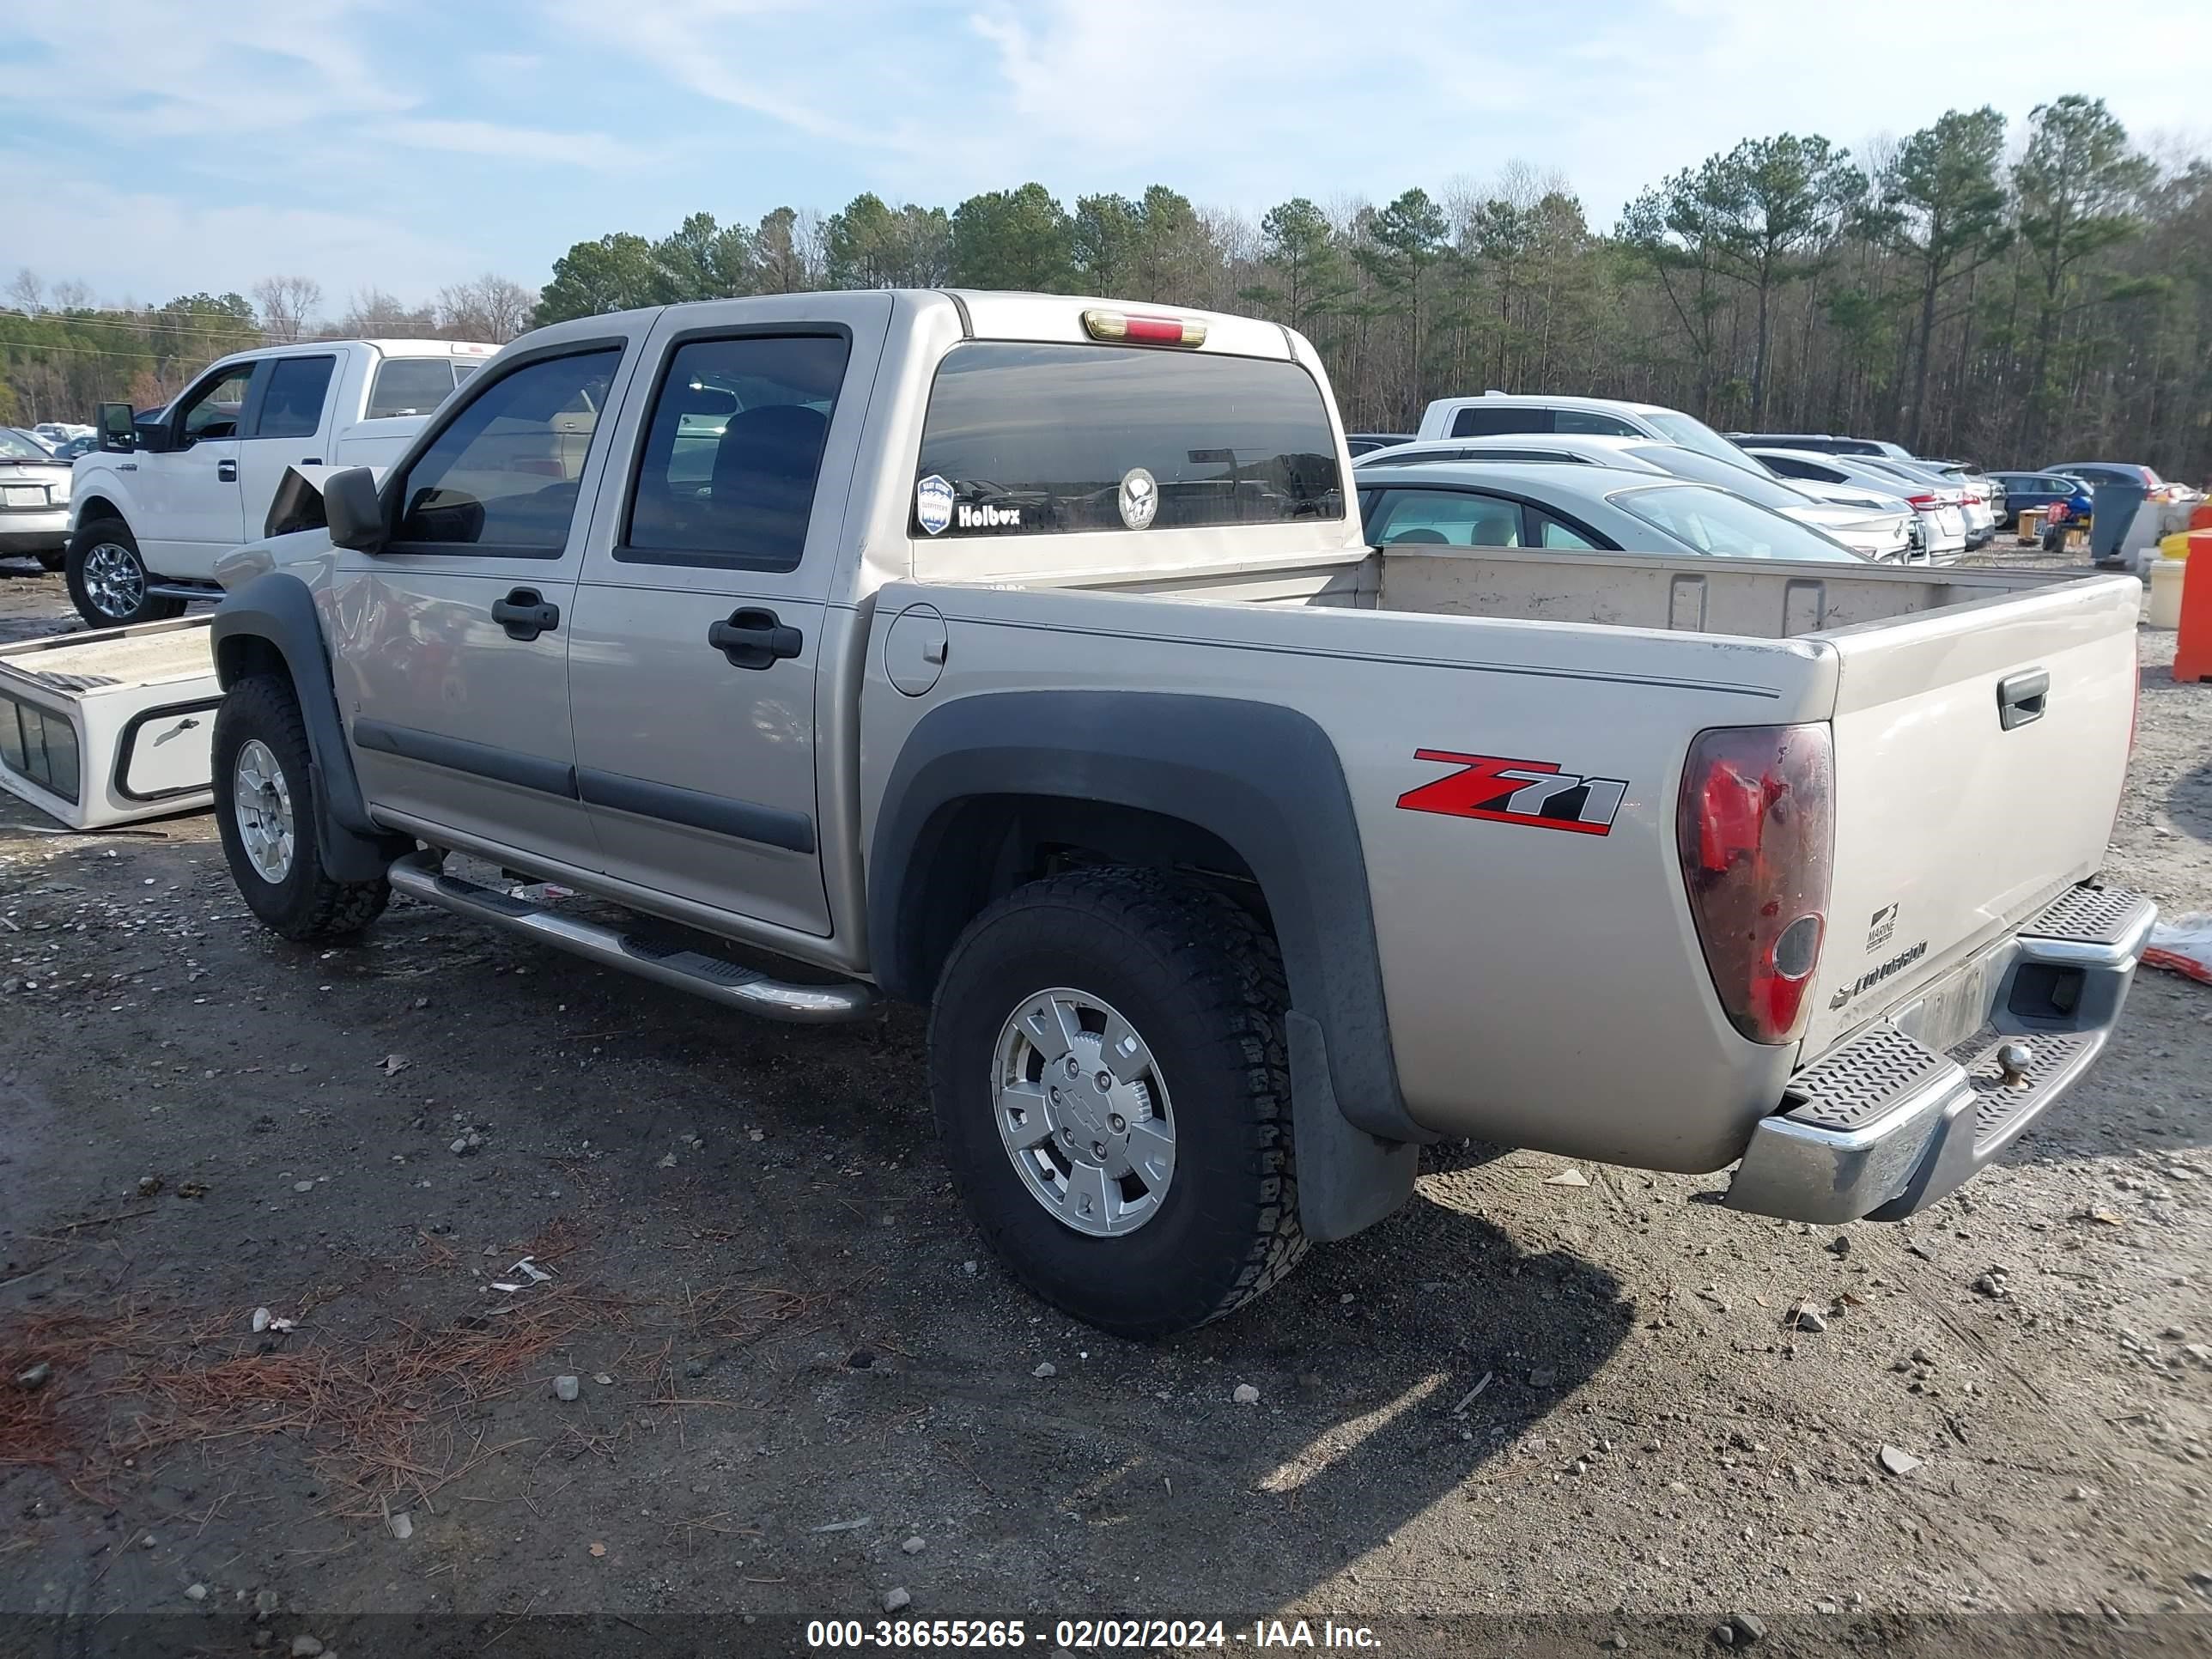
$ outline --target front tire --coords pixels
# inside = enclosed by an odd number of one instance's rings
[[[316,826],[319,819],[304,722],[290,684],[276,676],[257,675],[242,679],[229,690],[217,712],[212,744],[215,805],[221,838],[233,878],[249,908],[270,930],[296,941],[328,940],[357,933],[383,912],[390,896],[386,881],[343,882],[324,872]]]
[[[1287,999],[1275,943],[1249,915],[1224,897],[1146,872],[1097,869],[1055,876],[1020,887],[974,919],[954,947],[940,979],[929,1030],[932,1092],[949,1165],[968,1212],[991,1246],[1032,1291],[1071,1316],[1118,1335],[1144,1340],[1183,1331],[1231,1312],[1287,1274],[1307,1246],[1298,1224],[1283,1012]]]
[[[72,534],[63,558],[69,594],[80,615],[94,628],[112,628],[173,618],[183,613],[185,601],[149,595],[151,578],[131,532],[119,518],[90,520]]]

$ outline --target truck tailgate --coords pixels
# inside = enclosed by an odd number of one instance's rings
[[[1841,656],[1834,723],[1836,817],[1831,904],[1803,1054],[1808,1058],[2023,920],[2064,886],[2094,874],[2101,863],[2124,784],[2135,704],[2140,584],[2131,576],[2065,582],[1899,622],[1875,623],[1822,635]]]

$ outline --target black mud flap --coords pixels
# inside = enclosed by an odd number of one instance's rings
[[[1292,1009],[1284,1015],[1291,1079],[1294,1141],[1300,1227],[1307,1237],[1322,1243],[1346,1238],[1397,1211],[1413,1194],[1419,1150],[1413,1143],[1385,1140],[1349,1122],[1340,1108],[1334,1091],[1322,1030],[1316,1020]]]

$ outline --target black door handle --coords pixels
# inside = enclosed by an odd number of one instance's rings
[[[219,460],[217,470],[217,477],[219,482],[236,482],[238,478],[237,461],[230,459]]]
[[[775,612],[763,608],[740,608],[726,620],[712,623],[706,637],[710,647],[721,652],[732,666],[757,670],[769,668],[778,659],[795,658],[802,648],[803,636],[798,629],[781,624]]]
[[[519,586],[490,607],[491,620],[501,624],[508,638],[525,641],[535,640],[544,632],[557,629],[560,620],[559,606],[544,600],[538,590]]]
[[[2033,670],[2015,674],[1998,682],[1996,695],[2001,729],[2009,730],[2040,719],[2045,712],[2051,678],[2047,671]]]

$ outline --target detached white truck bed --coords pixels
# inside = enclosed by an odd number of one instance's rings
[[[77,830],[90,830],[208,807],[211,800],[210,760],[214,711],[222,697],[210,650],[208,617],[38,640],[0,647],[0,787]]]

